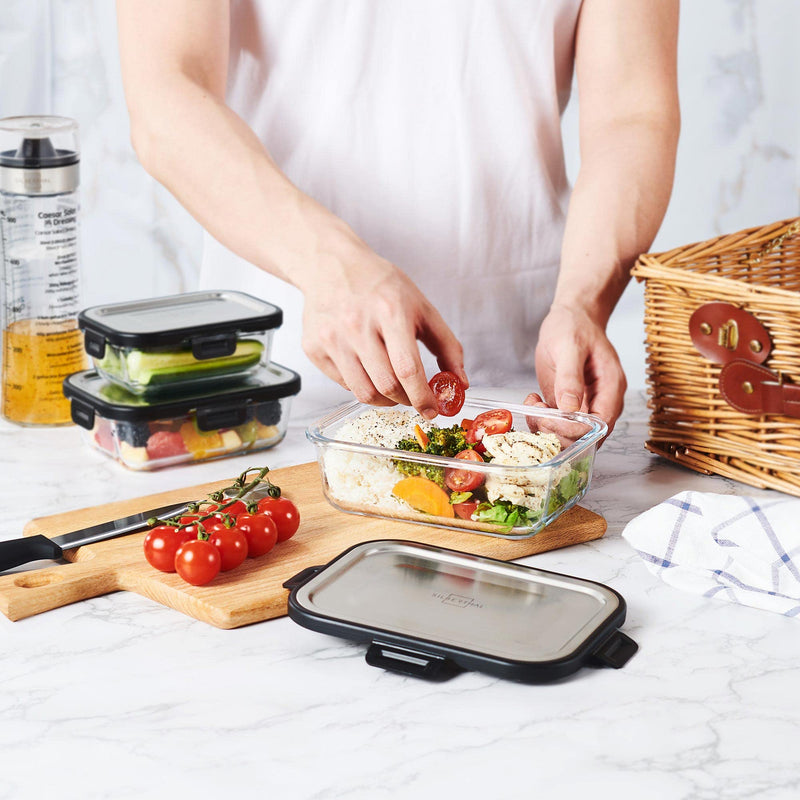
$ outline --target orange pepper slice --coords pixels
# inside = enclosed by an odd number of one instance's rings
[[[405,501],[413,508],[424,513],[435,516],[453,518],[454,514],[453,507],[450,503],[448,494],[434,482],[421,476],[411,476],[400,480],[393,488],[393,495]]]

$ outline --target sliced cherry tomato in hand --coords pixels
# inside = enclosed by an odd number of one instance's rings
[[[242,564],[248,555],[248,540],[244,532],[237,527],[228,528],[223,527],[215,530],[210,534],[208,541],[219,550],[221,561],[220,567],[221,571],[227,571],[235,568]]]
[[[511,412],[506,409],[495,409],[481,413],[476,416],[465,436],[467,443],[480,443],[484,436],[505,433],[511,430],[513,419]]]
[[[175,554],[175,569],[186,582],[198,586],[206,584],[215,578],[220,571],[221,565],[221,558],[219,550],[209,541],[195,539],[182,544]]]
[[[155,568],[164,572],[175,572],[175,556],[178,549],[186,542],[196,537],[190,529],[178,529],[173,526],[164,525],[153,528],[146,535],[143,546],[146,560]]]
[[[483,473],[459,469],[447,468],[445,471],[444,481],[446,486],[452,491],[457,492],[469,492],[473,491],[483,484],[485,477]],[[454,458],[475,461],[484,463],[483,458],[471,448],[458,453]]]
[[[456,515],[461,519],[470,520],[477,509],[479,502],[477,501],[470,500],[462,503],[453,504],[453,508]]]
[[[428,383],[435,397],[440,415],[451,417],[457,415],[464,403],[465,395],[464,387],[460,380],[454,373],[447,371],[442,371],[433,376]]]
[[[257,557],[270,552],[278,541],[278,530],[274,519],[266,514],[259,513],[254,515],[248,514],[240,515],[237,519],[237,526],[244,534],[247,540],[249,557]]]
[[[282,542],[292,537],[298,529],[300,521],[300,514],[294,503],[283,497],[274,498],[270,497],[265,497],[258,502],[258,513],[269,515],[275,522],[277,529],[277,541]]]

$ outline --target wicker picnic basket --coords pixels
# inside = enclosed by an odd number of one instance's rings
[[[641,255],[632,273],[645,284],[645,313],[650,421],[647,449],[702,473],[721,475],[758,487],[800,495],[800,217],[655,254]]]

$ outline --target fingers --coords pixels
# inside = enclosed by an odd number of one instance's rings
[[[440,369],[452,372],[457,376],[465,388],[469,388],[469,381],[464,368],[463,347],[439,314],[433,307],[429,307],[424,319],[424,325],[420,333],[420,339],[436,358]]]
[[[442,318],[407,277],[393,267],[373,283],[369,292],[361,291],[362,281],[337,287],[326,293],[314,291],[305,298],[303,346],[313,363],[327,375],[352,391],[359,402],[376,405],[410,404],[430,420],[438,414],[434,396],[429,386],[420,355],[418,339],[423,342],[437,359],[442,369],[451,370],[468,387],[468,380],[464,370],[462,347]]]
[[[584,423],[562,418],[542,415],[537,417],[533,416],[526,417],[527,426],[531,432],[551,433],[557,435],[563,449],[568,447],[587,432],[588,426]],[[540,395],[531,392],[524,400],[524,404],[537,408],[551,408],[542,399]]]
[[[624,395],[627,388],[627,381],[623,370],[616,353],[612,351],[598,359],[598,378],[596,382],[596,390],[590,400],[589,411],[604,420],[608,426],[608,435],[612,432],[624,406]]]
[[[421,360],[415,335],[411,328],[394,325],[385,330],[384,335],[386,350],[395,373],[404,390],[410,404],[429,420],[438,415],[434,396],[428,384]]]
[[[573,412],[581,410],[584,400],[586,389],[584,381],[584,373],[587,356],[585,349],[579,346],[573,341],[568,341],[563,343],[557,358],[553,389],[555,403],[557,408],[566,412]]]
[[[536,407],[548,407],[546,402],[542,398],[539,394],[535,393],[529,393],[523,402],[524,405],[528,405]]]

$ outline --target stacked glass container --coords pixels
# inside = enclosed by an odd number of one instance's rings
[[[131,469],[146,470],[231,456],[272,447],[285,437],[292,397],[300,391],[300,378],[294,371],[271,362],[272,333],[282,324],[282,311],[277,306],[243,293],[231,291],[204,291],[89,308],[81,312],[77,321],[83,333],[85,350],[93,359],[94,369],[75,373],[64,380],[64,394],[70,399],[72,420],[84,429],[90,444]]]

